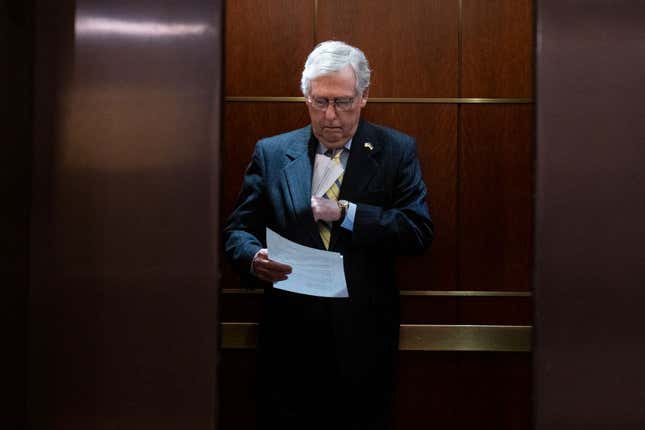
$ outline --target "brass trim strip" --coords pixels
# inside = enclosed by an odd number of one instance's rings
[[[450,291],[432,290],[400,290],[400,296],[427,296],[450,297],[532,297],[532,292],[508,291],[462,291],[454,290]],[[264,290],[258,289],[225,288],[220,290],[222,294],[263,294]]]
[[[268,96],[225,96],[225,102],[303,102],[305,101],[304,97],[290,97]]]
[[[254,349],[257,344],[257,338],[258,324],[241,322],[237,323],[225,322],[220,324],[220,329],[221,349]]]
[[[399,351],[448,351],[471,352],[531,352],[532,326],[470,325],[415,325],[401,324]],[[257,342],[257,323],[240,322],[236,323],[221,323],[221,349],[255,349]]]
[[[430,296],[453,297],[532,297],[532,292],[506,291],[447,291],[425,290],[401,290],[399,295],[406,296]]]
[[[401,325],[399,350],[416,351],[470,351],[509,352],[531,352],[531,338],[532,326],[469,325]]]
[[[533,99],[529,98],[389,98],[371,97],[368,102],[375,103],[400,103],[437,104],[528,104],[533,103]],[[304,102],[304,97],[259,96],[226,96],[224,102]]]

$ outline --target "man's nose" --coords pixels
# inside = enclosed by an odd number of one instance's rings
[[[325,117],[328,119],[334,119],[337,115],[335,107],[333,104],[334,103],[329,103],[325,111]]]

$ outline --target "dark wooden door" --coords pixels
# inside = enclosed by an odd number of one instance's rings
[[[28,429],[178,429],[212,430],[216,425],[217,298],[219,139],[222,3],[210,0],[168,1],[87,0],[35,1],[34,117],[30,241]]]

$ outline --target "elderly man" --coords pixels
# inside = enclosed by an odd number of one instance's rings
[[[260,426],[265,428],[332,429],[384,429],[389,427],[389,409],[398,343],[399,321],[398,290],[395,285],[395,255],[422,253],[433,239],[433,225],[425,202],[427,193],[416,154],[414,139],[402,133],[361,120],[360,115],[368,100],[370,68],[363,52],[342,42],[328,41],[317,46],[306,59],[301,84],[311,122],[307,127],[258,141],[246,173],[236,207],[227,222],[224,235],[226,253],[239,272],[265,287],[265,303],[258,347]],[[348,297],[322,297],[285,291],[271,286],[290,277],[292,267],[272,259],[266,248],[266,227],[299,245],[342,253]],[[326,154],[342,167],[335,181],[323,195],[312,195],[312,179],[324,163],[318,161]]]

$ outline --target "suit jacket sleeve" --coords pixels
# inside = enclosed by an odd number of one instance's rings
[[[416,153],[415,141],[411,138],[397,144],[400,150],[399,157],[395,157],[396,163],[387,170],[394,172],[391,187],[391,193],[387,190],[382,191],[389,194],[386,206],[380,206],[358,202],[355,218],[353,234],[353,242],[355,246],[366,247],[376,247],[383,252],[389,252],[399,254],[417,254],[423,252],[429,245],[434,237],[433,224],[426,203],[427,189],[423,180],[419,163]]]
[[[265,171],[265,164],[262,149],[262,140],[256,146],[254,153],[245,173],[241,190],[234,210],[228,219],[224,231],[224,246],[226,254],[240,274],[250,274],[251,264],[254,256],[264,246],[262,241],[265,237],[266,217],[266,197],[264,193]]]

